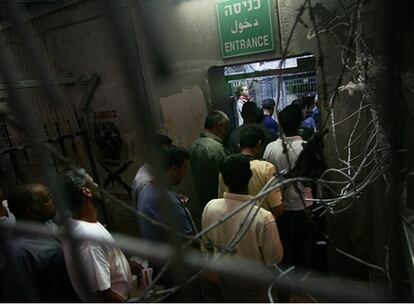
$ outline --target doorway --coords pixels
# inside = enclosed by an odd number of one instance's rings
[[[225,99],[226,111],[228,113],[234,127],[238,127],[238,115],[236,107],[237,98],[236,91],[239,86],[247,86],[250,100],[256,103],[260,109],[262,106],[262,101],[269,98],[275,100],[277,112],[281,110],[295,100],[307,95],[316,95],[317,91],[317,86],[315,64],[316,64],[315,57],[309,54],[288,58],[284,61],[279,60],[261,61],[244,64],[219,67],[212,67],[209,72],[209,81],[212,100],[216,101]],[[272,117],[277,120],[276,111]],[[221,104],[215,108],[223,108]]]

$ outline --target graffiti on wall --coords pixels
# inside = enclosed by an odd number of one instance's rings
[[[98,153],[97,160],[99,164],[106,174],[103,182],[103,186],[106,190],[111,186],[111,188],[121,188],[127,193],[118,193],[119,191],[113,193],[115,196],[130,199],[130,195],[131,189],[130,185],[123,180],[122,175],[134,161],[127,158],[127,148],[120,131],[116,123],[117,114],[116,110],[105,111],[95,112],[94,134]]]

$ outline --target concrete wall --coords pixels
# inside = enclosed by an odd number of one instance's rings
[[[27,23],[35,38],[36,45],[45,57],[39,62],[48,68],[48,79],[60,79],[64,77],[78,77],[86,73],[93,73],[99,76],[100,82],[90,103],[90,142],[98,174],[97,178],[102,186],[110,174],[103,166],[112,172],[131,161],[134,161],[121,172],[121,177],[129,186],[137,168],[142,164],[145,158],[143,141],[143,130],[136,116],[132,96],[124,79],[124,72],[110,30],[108,10],[101,1],[72,1],[73,4],[40,16]],[[38,79],[39,76],[35,73],[32,62],[37,59],[19,43],[20,39],[13,30],[5,29],[2,36],[2,49],[9,52],[14,65],[17,80]],[[79,83],[69,86],[58,86],[62,103],[73,103],[77,109],[80,116],[84,115],[83,107],[84,99],[88,91],[88,85]],[[108,223],[119,231],[136,234],[135,216],[111,205],[108,209]],[[129,192],[120,183],[111,180],[105,188],[112,194],[131,204]],[[134,34],[129,7],[119,1],[118,13],[126,20],[128,36],[133,38]],[[139,68],[134,39],[130,39],[127,44],[134,56],[130,63],[135,66],[135,71]],[[84,157],[79,165],[91,168],[88,157]],[[47,99],[43,96],[41,107],[47,109]],[[37,97],[31,96],[32,102]],[[143,81],[137,80],[138,85]]]

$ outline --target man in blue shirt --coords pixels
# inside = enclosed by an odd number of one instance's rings
[[[150,164],[146,162],[139,168],[134,178],[131,188],[131,193],[132,199],[136,208],[138,204],[138,199],[142,190],[144,189],[147,184],[151,182],[154,178],[153,170]],[[163,147],[168,146],[172,144],[172,139],[165,135],[157,134],[152,137],[153,151],[159,151]]]
[[[180,240],[186,235],[190,236],[196,234],[196,230],[191,216],[185,205],[185,198],[174,192],[171,188],[179,184],[183,179],[188,169],[190,156],[188,152],[184,149],[173,145],[161,148],[160,159],[160,174],[159,179],[153,178],[143,189],[140,193],[137,206],[138,210],[154,220],[170,226],[170,231],[158,226],[145,219],[140,219],[141,233],[143,238],[153,241],[160,242],[168,242],[173,240],[177,235]]]
[[[272,117],[274,113],[275,105],[275,101],[272,99],[266,99],[262,101],[262,108],[264,117],[262,122],[263,126],[264,126],[269,129],[276,138],[278,137],[278,124],[274,118]]]
[[[291,104],[296,106],[301,109],[302,113],[302,121],[299,130],[299,134],[306,142],[310,139],[316,131],[317,125],[315,117],[319,115],[318,109],[314,109],[315,105],[315,96],[305,96],[300,99],[294,100]]]
[[[169,229],[158,226],[143,218],[140,219],[141,234],[143,239],[145,239],[156,242],[170,243],[179,246],[188,240],[187,236],[190,237],[196,234],[197,230],[195,226],[190,213],[185,205],[187,199],[181,195],[173,191],[172,187],[178,185],[183,179],[188,169],[190,160],[190,156],[187,150],[173,145],[162,147],[158,160],[159,162],[157,168],[150,167],[145,173],[153,176],[140,192],[138,199],[137,209],[147,216],[163,224],[167,225]],[[177,269],[174,264],[172,268],[168,270],[161,279],[159,283],[167,288],[181,283],[188,279],[194,273],[188,273],[183,269]],[[165,301],[169,302],[199,302],[199,296],[198,281],[191,283],[190,288],[174,294]],[[164,265],[150,260],[150,263],[154,270],[154,277],[158,274]],[[154,175],[157,170],[159,174]]]

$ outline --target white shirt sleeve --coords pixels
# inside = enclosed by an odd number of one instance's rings
[[[84,268],[89,279],[89,283],[91,284],[92,292],[103,291],[111,288],[111,283],[110,262],[103,249],[101,246],[94,245],[87,242],[81,245],[81,258],[85,268]]]

